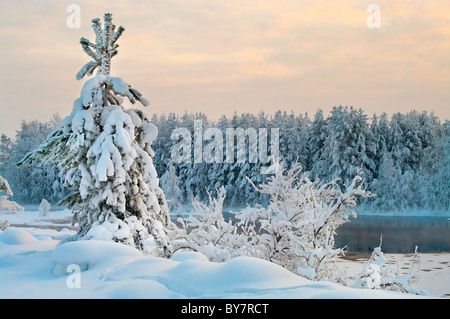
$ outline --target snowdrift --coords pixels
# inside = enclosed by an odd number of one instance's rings
[[[32,235],[28,232],[22,229],[13,229],[9,228],[11,229],[6,229],[0,233],[0,241],[7,244],[14,245],[19,245],[32,243],[38,240]]]
[[[146,255],[131,247],[110,241],[92,240],[69,242],[58,245],[59,241],[48,236],[34,236],[25,229],[11,227],[0,234],[0,286],[6,288],[0,290],[0,298],[190,298],[269,298],[424,298],[415,296],[376,290],[349,288],[325,281],[315,282],[298,276],[275,264],[260,259],[248,257],[238,257],[223,263],[209,262],[202,254],[191,252],[181,252],[168,259]],[[79,288],[70,288],[69,282],[75,276],[79,276]],[[79,272],[74,271],[72,265],[78,265]]]

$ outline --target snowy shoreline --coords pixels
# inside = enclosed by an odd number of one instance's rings
[[[416,278],[411,286],[417,289],[422,289],[431,295],[431,296],[443,298],[450,298],[450,252],[423,252],[421,256],[420,268]],[[339,258],[338,262],[338,267],[343,270],[345,270],[350,274],[360,271],[363,264],[371,254],[347,251],[345,256]],[[401,269],[403,274],[407,273],[410,265],[411,257],[414,255],[411,253],[385,253],[384,256],[393,264],[397,264]]]
[[[349,288],[329,282],[314,282],[295,275],[276,265],[259,259],[247,257],[239,257],[224,263],[215,263],[207,261],[205,257],[197,253],[184,252],[176,255],[169,260],[161,258],[144,255],[130,247],[113,243],[93,241],[84,241],[77,247],[61,250],[64,245],[58,246],[59,241],[76,232],[71,226],[71,212],[68,210],[50,211],[50,216],[41,217],[38,212],[30,211],[0,215],[0,220],[10,220],[10,224],[18,224],[9,228],[10,237],[0,231],[0,286],[9,288],[0,291],[0,298],[207,298],[236,298],[240,299],[255,298],[371,298],[413,298],[425,296],[408,295],[376,290]],[[435,253],[422,253],[421,267],[418,278],[413,284],[414,288],[426,291],[431,298],[450,298],[450,252]],[[350,275],[361,271],[362,264],[367,258],[367,254],[346,251],[347,256],[339,259],[337,264],[340,269]],[[82,285],[80,289],[68,289],[66,283],[70,275],[64,267],[72,263],[87,263],[85,270],[80,273]],[[406,271],[411,254],[384,254],[389,259],[394,259]],[[55,247],[59,247],[59,258],[55,254]]]
[[[237,257],[227,262],[219,263],[209,262],[202,254],[191,252],[181,252],[168,259],[145,255],[132,247],[108,241],[93,240],[72,242],[58,246],[59,240],[53,239],[60,232],[38,229],[11,228],[0,235],[0,285],[9,288],[0,290],[0,298],[54,298],[58,299],[75,298],[115,298],[184,299],[188,298],[227,299],[324,299],[347,298],[345,299],[438,298],[444,296],[431,292],[426,296],[419,296],[376,290],[350,288],[326,281],[314,282],[298,276],[277,265],[260,259],[248,257]],[[72,277],[76,275],[70,267],[76,265],[80,268],[78,288],[70,285]],[[343,267],[358,267],[358,263],[343,261]],[[448,260],[449,254],[441,254]]]

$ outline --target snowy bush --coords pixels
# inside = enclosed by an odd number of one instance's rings
[[[308,172],[301,173],[302,167],[299,163],[286,170],[281,162],[274,176],[268,178],[267,183],[256,186],[250,182],[257,191],[270,195],[271,200],[267,208],[260,207],[248,208],[235,213],[238,223],[224,220],[222,209],[226,193],[224,186],[217,191],[217,198],[212,198],[209,192],[209,204],[204,204],[196,200],[193,201],[193,206],[198,216],[190,216],[185,220],[178,218],[181,228],[175,228],[173,235],[174,251],[181,249],[190,249],[205,254],[210,261],[224,261],[236,256],[248,255],[265,259],[278,264],[291,271],[310,279],[318,280],[332,277],[335,258],[343,252],[343,248],[334,248],[334,236],[338,227],[347,221],[350,215],[357,216],[350,208],[356,206],[356,196],[371,196],[361,186],[363,180],[358,174],[343,193],[335,181],[320,184],[320,180],[312,181],[308,178]]]
[[[0,212],[1,212],[5,209],[16,214],[18,210],[24,210],[24,208],[15,202],[8,199],[8,197],[13,196],[13,193],[10,188],[9,184],[6,179],[4,179],[1,175],[0,178],[0,192],[4,192],[4,195],[0,195]]]
[[[380,245],[374,249],[369,259],[364,262],[362,271],[355,276],[355,282],[352,287],[374,289],[381,289],[405,293],[420,295],[426,294],[426,292],[413,288],[410,284],[415,278],[420,268],[420,260],[421,256],[418,252],[418,246],[415,247],[415,252],[411,260],[409,270],[406,274],[401,274],[399,265],[393,267],[393,262],[388,262],[381,249],[382,242],[382,238],[380,238]]]
[[[170,222],[167,204],[154,167],[152,158],[154,154],[151,145],[159,132],[142,111],[135,109],[125,109],[122,105],[124,96],[132,103],[138,101],[145,106],[149,104],[141,93],[117,77],[110,76],[111,58],[117,54],[117,40],[125,29],[121,26],[115,31],[111,15],[107,13],[104,18],[104,28],[98,19],[92,19],[96,39],[94,44],[83,37],[80,41],[83,50],[94,60],[87,63],[77,75],[77,79],[81,79],[86,75],[90,75],[97,67],[97,74],[84,84],[79,98],[75,100],[71,114],[62,120],[58,129],[51,133],[37,149],[27,155],[18,165],[31,163],[41,156],[57,162],[60,167],[66,169],[65,184],[73,192],[59,203],[74,209],[74,221],[79,222],[79,230],[74,239],[87,238],[92,226],[104,223],[112,223],[118,230],[112,232],[112,240],[136,246],[139,250],[145,250],[147,239],[151,234],[165,256],[170,256],[172,250],[166,229]]]
[[[186,220],[179,218],[177,219],[181,226],[174,229],[174,251],[182,249],[187,249],[202,253],[211,261],[225,261],[242,254],[241,250],[243,237],[238,234],[238,228],[230,221],[225,221],[222,213],[223,204],[226,194],[225,188],[221,187],[217,192],[217,198],[213,198],[209,192],[209,202],[206,204],[202,203],[197,200],[193,200],[192,204],[197,215],[190,215]]]
[[[48,216],[50,211],[51,206],[49,202],[45,199],[42,199],[42,200],[39,206],[39,211],[41,216]]]
[[[302,166],[296,163],[287,171],[281,162],[274,176],[270,177],[266,183],[258,186],[253,185],[258,192],[270,195],[270,202],[267,208],[261,207],[248,208],[236,214],[240,225],[260,225],[257,233],[257,237],[252,239],[252,244],[256,246],[259,255],[288,269],[293,272],[315,280],[331,277],[334,259],[343,252],[343,248],[334,248],[334,236],[338,227],[347,221],[350,215],[357,216],[350,208],[356,206],[356,196],[371,196],[361,186],[363,181],[361,176],[357,175],[343,193],[335,181],[321,183],[320,180],[312,181],[308,178],[308,172],[302,172]]]

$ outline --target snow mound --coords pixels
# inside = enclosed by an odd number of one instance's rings
[[[220,263],[208,261],[198,253],[178,253],[170,259],[141,255],[143,257],[111,267],[110,266],[100,275],[105,286],[97,288],[96,293],[108,298],[228,298],[232,299],[253,298],[412,298],[421,298],[416,296],[393,293],[384,291],[344,287],[334,283],[322,281],[316,282],[296,275],[278,265],[261,259],[250,257],[237,257],[229,261]]]
[[[104,288],[104,290],[102,294],[102,298],[109,299],[179,299],[185,297],[175,293],[174,293],[165,286],[157,281],[149,280],[140,280],[142,281],[125,282],[121,282],[112,284],[108,287]]]
[[[264,260],[251,257],[237,257],[229,261],[220,263],[198,260],[187,260],[168,270],[163,274],[159,274],[171,282],[171,289],[191,297],[210,295],[218,295],[230,293],[236,293],[244,291],[255,293],[255,291],[267,289],[268,286],[272,289],[283,288],[304,285],[310,282],[273,263]]]
[[[223,297],[228,294],[232,295],[253,294],[262,292],[268,288],[273,289],[284,289],[307,285],[311,282],[292,273],[279,266],[264,260],[251,257],[238,257],[223,263],[210,262],[201,253],[187,252],[175,254],[170,260],[148,256],[119,266],[109,271],[103,279],[108,282],[123,283],[120,289],[124,289],[127,283],[136,288],[141,287],[141,292],[135,291],[132,297],[159,298],[194,298]],[[151,293],[144,283],[148,283],[149,287],[159,287],[158,291],[163,294]],[[128,297],[124,290],[118,297]],[[114,288],[114,297],[120,292]],[[160,285],[167,287],[164,290]],[[133,290],[129,288],[125,290]]]
[[[87,270],[99,262],[109,258],[114,258],[139,257],[143,254],[138,250],[130,246],[110,241],[92,240],[81,240],[79,241],[68,242],[58,246],[54,250],[51,257],[54,262],[66,269],[68,265],[75,264],[79,266],[83,270]]]
[[[414,296],[377,290],[344,287],[334,283],[322,281],[311,281],[292,273],[278,265],[261,259],[250,257],[237,257],[226,262],[211,262],[202,255],[194,252],[179,252],[169,259],[147,255],[130,246],[110,241],[84,240],[63,243],[55,247],[57,240],[37,240],[25,246],[7,244],[0,242],[2,256],[0,264],[0,286],[15,287],[6,291],[0,290],[0,297],[19,298],[157,298],[223,298],[232,299],[255,298],[261,299],[286,298],[427,298],[423,296]],[[76,274],[73,267],[67,267],[76,264],[80,271],[80,289],[69,289],[67,281]],[[24,238],[33,238],[20,231],[13,230],[9,234],[22,234]],[[2,242],[8,236],[8,231],[1,234]]]
[[[208,261],[207,257],[201,253],[188,251],[183,251],[185,252],[179,252],[175,254],[175,255],[171,257],[171,260],[176,261],[180,261],[180,262],[184,261],[191,260]]]
[[[25,230],[24,229],[16,228],[9,228],[0,233],[0,241],[7,244],[14,245],[18,245],[29,244],[37,241],[37,239],[31,234]]]

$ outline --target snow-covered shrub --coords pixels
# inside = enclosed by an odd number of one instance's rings
[[[0,192],[4,192],[4,195],[0,195],[0,213],[5,209],[16,214],[18,210],[24,210],[24,208],[15,202],[8,199],[8,197],[13,196],[13,192],[12,192],[8,182],[6,182],[8,181],[1,176],[0,177]]]
[[[51,206],[49,202],[45,199],[42,199],[42,200],[39,206],[39,211],[41,216],[48,216],[50,211]]]
[[[361,176],[357,175],[343,193],[335,180],[321,184],[320,180],[312,181],[308,178],[308,172],[302,172],[302,166],[296,163],[287,171],[281,162],[274,176],[269,177],[267,182],[258,186],[253,185],[258,192],[270,195],[270,202],[267,208],[261,207],[248,208],[235,214],[240,221],[240,225],[260,225],[256,238],[251,239],[253,244],[261,257],[276,263],[288,269],[293,272],[315,280],[332,277],[333,264],[336,257],[343,252],[343,248],[335,248],[334,236],[338,227],[348,221],[349,216],[357,216],[350,208],[356,206],[356,196],[371,196],[361,186],[363,181]]]
[[[420,268],[420,260],[421,256],[418,252],[418,246],[415,247],[415,252],[411,260],[409,271],[405,274],[401,274],[401,267],[395,266],[393,261],[388,261],[381,249],[382,242],[382,238],[380,238],[380,245],[374,249],[369,259],[364,262],[362,271],[355,276],[355,282],[352,287],[372,289],[381,289],[405,293],[420,295],[427,294],[424,291],[415,289],[410,285],[416,277],[417,274]]]
[[[125,29],[120,26],[116,31],[110,13],[104,15],[104,28],[98,19],[92,19],[96,39],[94,43],[82,37],[80,41],[83,50],[94,60],[87,63],[77,74],[77,79],[81,79],[86,75],[90,75],[97,67],[97,74],[84,84],[79,98],[74,101],[72,113],[61,121],[59,128],[49,135],[45,141],[35,150],[28,154],[18,165],[31,163],[39,157],[43,157],[59,163],[60,167],[66,169],[65,184],[73,192],[59,203],[74,209],[74,221],[79,223],[78,233],[73,239],[87,238],[92,226],[111,221],[120,228],[129,230],[130,234],[124,236],[125,230],[113,232],[112,240],[136,246],[138,249],[145,250],[147,239],[151,234],[165,256],[170,256],[172,250],[166,227],[170,224],[169,212],[163,191],[159,186],[159,181],[153,162],[154,153],[151,146],[159,132],[142,111],[135,109],[125,109],[122,105],[124,96],[133,104],[137,101],[147,107],[148,102],[141,93],[119,78],[110,76],[111,58],[117,54],[117,40]],[[114,218],[123,222],[118,224]]]
[[[355,286],[369,289],[380,288],[381,284],[381,267],[384,266],[383,273],[386,273],[387,267],[383,265],[385,265],[386,259],[381,249],[381,245],[374,249],[371,256],[368,260],[364,262],[363,266],[363,270],[356,276],[356,282]]]
[[[225,222],[222,211],[226,193],[224,187],[218,189],[216,198],[209,197],[209,204],[204,204],[196,200],[193,201],[193,206],[198,216],[190,216],[185,220],[178,218],[181,228],[175,228],[173,235],[174,250],[189,249],[204,253],[211,261],[224,261],[236,256],[246,255],[262,258],[278,264],[293,272],[314,280],[332,277],[334,262],[337,256],[343,253],[343,248],[334,248],[334,236],[338,227],[347,221],[350,215],[356,216],[350,208],[356,205],[356,196],[371,196],[361,186],[363,180],[358,174],[343,193],[335,181],[320,184],[319,180],[312,182],[308,177],[308,172],[301,173],[302,167],[299,163],[286,170],[281,162],[274,176],[270,177],[267,183],[257,187],[251,183],[258,192],[270,195],[271,199],[267,208],[260,207],[248,208],[235,213],[238,223],[233,224],[231,220]]]
[[[193,199],[192,205],[197,215],[190,215],[186,220],[178,218],[181,228],[175,228],[173,236],[177,239],[173,241],[174,251],[181,249],[187,249],[202,253],[211,261],[225,261],[231,258],[239,255],[243,237],[238,234],[238,228],[233,224],[231,220],[225,221],[222,210],[224,201],[226,194],[225,188],[221,187],[217,192],[217,198],[213,198],[209,192],[209,202],[205,204]]]

